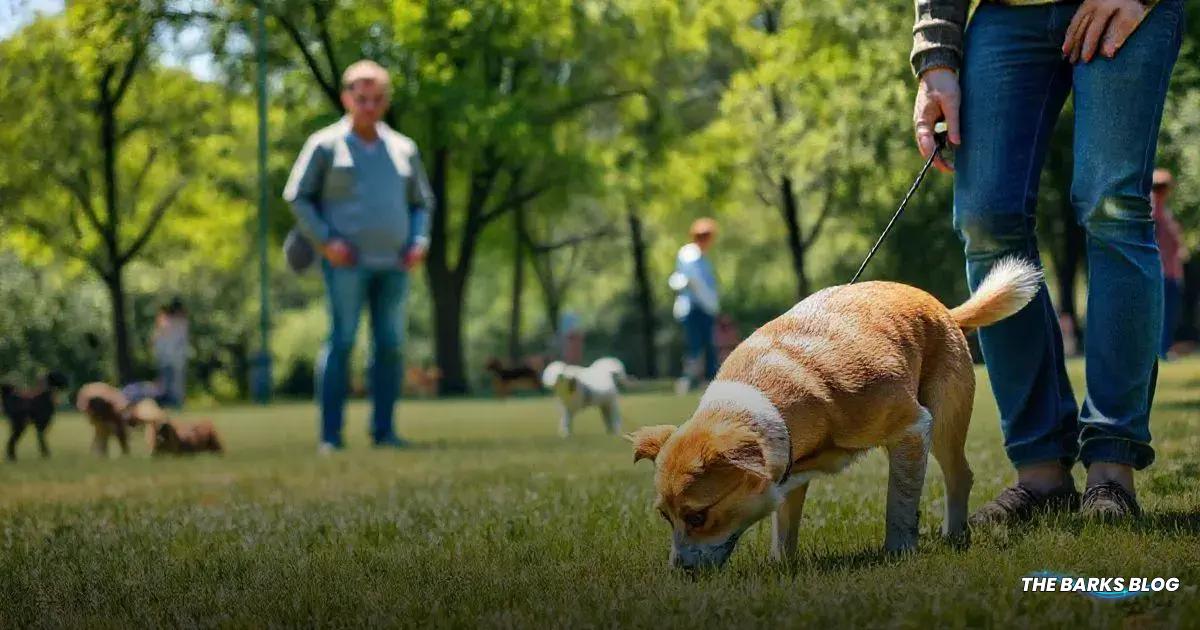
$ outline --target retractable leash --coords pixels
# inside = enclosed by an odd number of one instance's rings
[[[854,284],[859,278],[879,248],[902,214],[911,198],[921,184],[933,162],[940,154],[946,143],[947,136],[945,131],[935,133],[935,150],[927,160],[910,188],[876,242],[869,251],[861,265],[848,284]]]

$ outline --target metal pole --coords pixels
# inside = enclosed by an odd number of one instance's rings
[[[270,402],[272,392],[271,359],[269,340],[270,323],[269,306],[268,218],[269,186],[267,168],[268,133],[266,32],[265,23],[265,0],[257,0],[257,60],[258,158],[259,199],[258,204],[258,242],[260,286],[260,339],[259,352],[254,360],[252,382],[252,394],[256,402],[263,404]]]

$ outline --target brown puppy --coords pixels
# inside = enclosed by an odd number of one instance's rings
[[[498,358],[492,358],[485,365],[486,369],[492,373],[492,389],[497,398],[505,399],[514,391],[527,390],[540,391],[542,386],[538,371],[529,365],[523,364],[511,367],[504,366]]]
[[[724,564],[747,527],[774,512],[773,557],[784,558],[795,551],[798,524],[810,478],[839,471],[868,449],[885,446],[890,461],[884,549],[909,552],[917,546],[918,509],[928,454],[931,450],[943,471],[946,487],[945,536],[965,543],[967,504],[973,477],[963,452],[974,396],[974,373],[964,331],[990,325],[1017,312],[1032,299],[1041,283],[1041,273],[1030,264],[1011,259],[1000,262],[967,302],[951,311],[920,289],[896,283],[870,282],[821,290],[763,327],[738,346],[722,366],[691,419],[679,428],[668,425],[647,427],[631,434],[636,458],[655,460],[657,507],[673,531],[671,565],[691,569]]]
[[[437,397],[439,383],[442,377],[442,371],[435,366],[426,368],[418,366],[411,366],[406,370],[405,385],[406,392],[425,398]]]
[[[151,423],[148,434],[153,436],[152,454],[156,456],[163,455],[184,455],[204,452],[223,453],[223,447],[212,421],[205,420],[193,423],[185,423],[177,421],[168,421]]]
[[[123,454],[129,455],[129,433],[131,429],[141,428],[150,423],[165,420],[165,413],[151,400],[144,400],[132,405],[124,394],[118,389],[102,382],[92,382],[81,387],[76,397],[76,408],[87,416],[94,429],[92,452],[100,456],[107,456],[109,439],[113,437],[117,439]]]

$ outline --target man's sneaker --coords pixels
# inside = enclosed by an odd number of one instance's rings
[[[388,438],[374,442],[374,447],[382,449],[402,449],[409,448],[413,445],[409,441],[397,436],[393,436]]]
[[[1029,521],[1038,513],[1071,512],[1078,510],[1080,503],[1080,496],[1071,483],[1049,493],[1038,492],[1019,483],[1004,490],[994,499],[977,510],[969,519],[969,525],[975,527],[1012,524]]]
[[[1086,489],[1083,495],[1081,511],[1084,516],[1102,520],[1117,520],[1131,517],[1136,518],[1142,516],[1142,511],[1134,495],[1117,482],[1109,481],[1092,486]]]
[[[321,442],[318,446],[317,453],[321,456],[328,456],[344,449],[343,447],[330,442]]]

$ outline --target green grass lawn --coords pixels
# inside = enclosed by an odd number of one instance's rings
[[[221,409],[212,413],[230,450],[226,456],[151,461],[139,439],[133,457],[103,461],[87,455],[88,429],[75,415],[61,415],[52,432],[53,458],[37,460],[31,434],[22,445],[21,462],[0,466],[0,627],[262,626],[277,625],[748,627],[752,625],[1013,625],[1115,627],[1200,626],[1200,361],[1164,365],[1153,423],[1158,462],[1138,478],[1146,517],[1141,523],[1107,526],[1065,517],[1005,535],[978,535],[967,551],[948,549],[936,540],[942,497],[940,475],[932,461],[923,504],[921,550],[910,558],[881,556],[886,469],[883,455],[875,452],[838,477],[814,481],[802,527],[800,559],[791,567],[767,561],[768,523],[749,531],[724,573],[695,580],[666,570],[668,531],[652,509],[652,465],[633,465],[627,442],[604,435],[594,410],[577,419],[578,437],[558,439],[556,411],[550,399],[405,403],[400,429],[419,446],[404,452],[378,452],[366,446],[366,407],[356,403],[348,420],[349,450],[326,459],[315,456],[313,408],[303,404]],[[1160,576],[1181,578],[1181,590],[1104,603],[1075,593],[1022,593],[1020,578],[1039,569],[1086,576]],[[976,474],[973,508],[1011,481],[990,393],[982,379],[967,451]],[[624,400],[627,427],[686,420],[696,399],[635,393]]]

